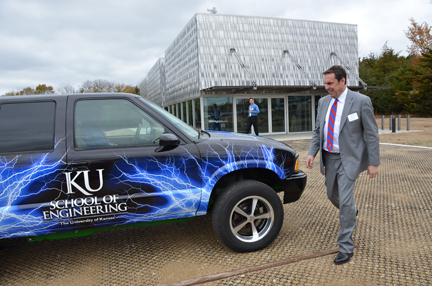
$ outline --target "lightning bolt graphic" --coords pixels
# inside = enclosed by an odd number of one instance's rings
[[[17,155],[8,161],[6,156],[0,157],[0,237],[4,238],[34,235],[33,230],[44,230],[48,233],[57,223],[44,223],[42,217],[35,211],[45,205],[42,203],[34,204],[32,208],[19,207],[18,201],[31,197],[35,197],[46,192],[54,191],[62,193],[60,189],[54,189],[50,187],[61,182],[60,176],[65,165],[65,161],[66,153],[58,160],[53,161],[49,159],[50,153],[43,153],[45,154],[30,155],[31,164],[27,167],[20,167],[20,158],[25,155]],[[40,189],[36,190],[29,190],[30,186],[38,180],[41,185]],[[55,143],[55,148],[66,139],[64,138]]]
[[[284,167],[287,152],[260,144],[258,140],[249,140],[241,144],[223,140],[217,144],[203,143],[200,149],[205,151],[199,156],[179,145],[176,155],[172,154],[130,158],[125,152],[115,153],[118,159],[114,163],[114,170],[106,176],[110,194],[116,194],[121,201],[127,203],[128,208],[126,213],[115,214],[116,219],[97,223],[97,225],[115,225],[189,217],[206,214],[211,194],[215,185],[223,176],[241,169],[254,168],[263,168],[274,171],[281,179],[291,175],[292,169]],[[66,153],[57,160],[51,160],[50,157],[53,153],[29,155],[32,163],[20,168],[20,159],[25,155],[18,155],[12,158],[0,157],[0,238],[41,235],[62,231],[77,229],[80,225],[61,226],[61,220],[44,220],[40,209],[48,207],[50,203],[43,200],[44,194],[55,191],[58,200],[65,192],[61,189],[64,184],[64,172],[67,168]],[[24,199],[41,202],[24,205],[19,203]],[[35,190],[31,185],[37,181],[39,187]]]

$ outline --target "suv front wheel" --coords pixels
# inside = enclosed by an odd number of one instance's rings
[[[247,252],[256,251],[262,249],[271,243],[277,236],[283,224],[283,208],[282,203],[278,195],[272,188],[265,184],[257,181],[249,180],[244,180],[236,183],[228,187],[217,199],[213,209],[212,222],[214,230],[219,239],[227,246],[232,249],[239,252]]]

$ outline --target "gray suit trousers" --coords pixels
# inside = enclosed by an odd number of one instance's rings
[[[354,245],[352,236],[356,223],[356,214],[357,210],[355,206],[354,193],[355,180],[349,179],[342,164],[340,154],[334,154],[323,151],[323,158],[325,162],[325,174],[328,198],[333,204],[336,207],[340,210],[340,230],[338,238],[339,252],[346,253],[354,253]]]

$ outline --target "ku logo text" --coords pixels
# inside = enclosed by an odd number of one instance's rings
[[[81,171],[77,171],[77,173],[72,177],[72,172],[64,172],[65,176],[66,176],[67,194],[74,194],[74,188],[79,191],[83,194],[87,196],[90,196],[102,189],[103,185],[103,173],[104,169],[98,169],[96,170],[99,174],[99,187],[96,189],[91,188],[90,184],[89,175],[90,170]],[[75,182],[80,176],[84,176],[84,183],[85,189],[81,186]]]

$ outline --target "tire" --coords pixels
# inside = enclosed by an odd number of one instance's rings
[[[226,188],[224,192],[218,197],[214,206],[212,216],[212,222],[214,230],[218,238],[228,247],[239,252],[250,252],[259,250],[264,248],[272,242],[276,238],[283,224],[283,208],[281,200],[275,191],[267,185],[258,181],[248,180],[244,180],[236,183]],[[250,211],[255,204],[254,212]]]

